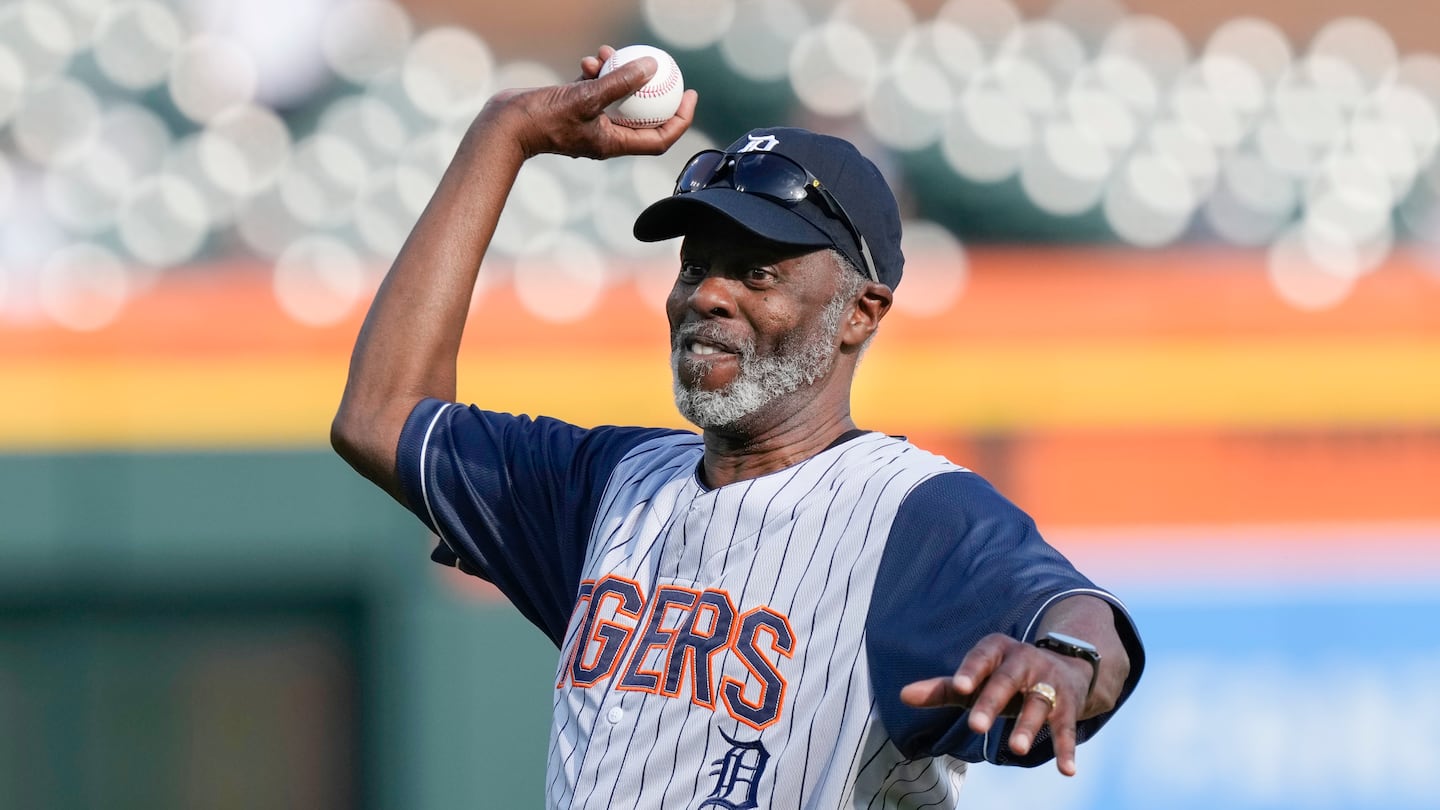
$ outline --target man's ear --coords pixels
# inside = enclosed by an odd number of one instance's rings
[[[880,322],[888,312],[893,302],[893,293],[888,286],[877,282],[867,282],[848,314],[848,318],[842,325],[840,333],[841,347],[846,350],[853,350],[863,346],[878,328]]]

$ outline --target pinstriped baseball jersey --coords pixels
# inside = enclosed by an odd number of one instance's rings
[[[1063,596],[1084,591],[1111,601],[1134,662],[1126,696],[1143,666],[1138,640],[1120,602],[1085,579],[1035,532],[1032,521],[974,474],[895,437],[857,432],[809,459],[774,473],[710,490],[696,475],[704,445],[691,433],[637,428],[583,429],[553,420],[514,417],[427,399],[415,409],[402,435],[398,465],[409,504],[441,539],[433,558],[491,580],[560,647],[546,789],[547,805],[564,808],[955,807],[968,762],[1035,764],[1053,756],[1047,740],[1040,739],[1025,759],[1003,748],[1003,726],[986,735],[971,734],[960,710],[914,710],[899,703],[899,688],[912,680],[953,672],[968,648],[991,631],[1028,639],[1043,608]],[[1103,725],[1108,715],[1081,723],[1082,741]]]

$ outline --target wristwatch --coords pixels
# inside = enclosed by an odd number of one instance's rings
[[[1099,672],[1101,656],[1098,650],[1093,644],[1065,634],[1051,631],[1035,640],[1035,646],[1066,656],[1077,658],[1087,661],[1092,665],[1092,677],[1086,695],[1087,702],[1094,688]]]

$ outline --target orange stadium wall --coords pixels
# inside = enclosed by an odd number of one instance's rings
[[[869,357],[864,361],[855,395],[856,419],[864,426],[909,435],[983,472],[1048,522],[1066,525],[1333,520],[1419,520],[1440,517],[1432,482],[1440,477],[1440,273],[1426,271],[1426,257],[1401,255],[1330,312],[1294,311],[1270,291],[1261,259],[1249,254],[1198,250],[1181,253],[997,249],[972,253],[966,288],[953,306],[925,318],[906,314],[906,298],[924,300],[930,275],[918,256]],[[135,299],[114,323],[94,333],[75,333],[48,326],[0,326],[0,370],[8,393],[0,403],[0,447],[29,451],[135,448],[323,447],[362,312],[322,329],[295,323],[276,305],[264,267],[178,273]],[[460,360],[461,398],[496,409],[551,414],[583,423],[680,424],[669,399],[665,331],[656,282],[609,287],[583,318],[556,324],[529,314],[506,284],[479,293]]]

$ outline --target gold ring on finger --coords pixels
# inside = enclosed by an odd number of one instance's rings
[[[1038,696],[1046,701],[1052,710],[1056,705],[1057,693],[1054,687],[1050,684],[1043,682],[1038,682],[1029,688],[1028,693]]]

